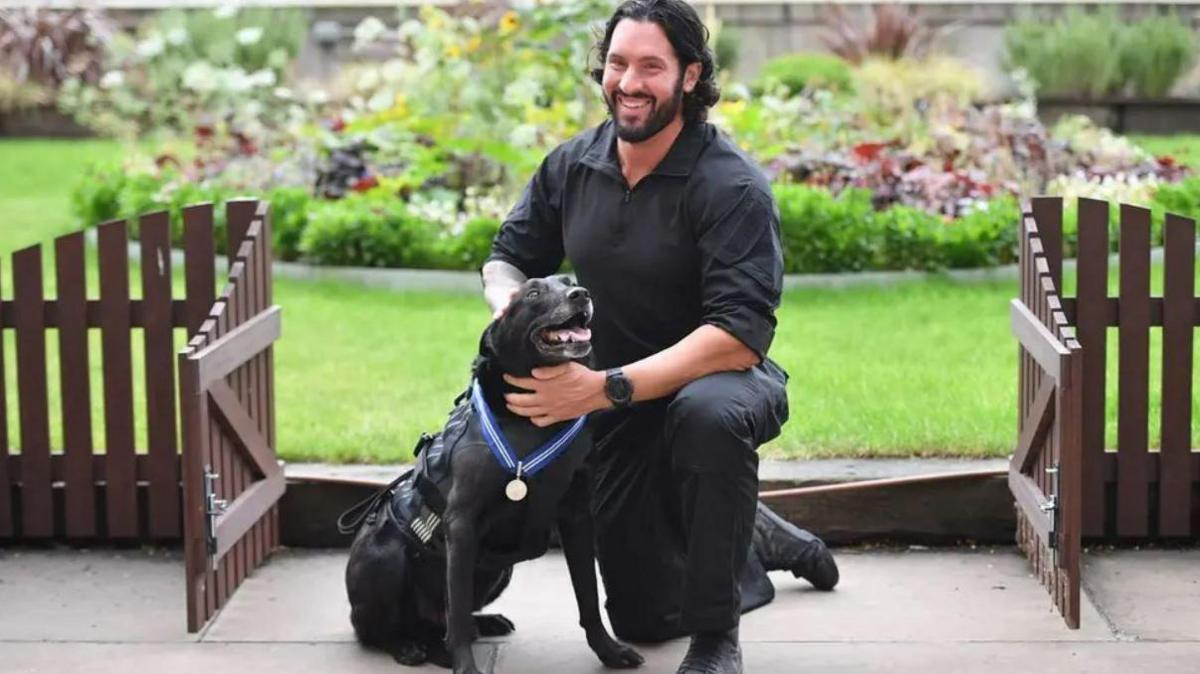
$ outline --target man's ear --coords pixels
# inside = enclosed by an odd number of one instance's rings
[[[685,70],[684,77],[683,88],[686,93],[691,93],[694,89],[699,80],[702,73],[702,65],[699,61],[688,64]]]

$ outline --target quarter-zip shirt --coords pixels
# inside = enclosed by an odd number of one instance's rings
[[[502,224],[488,260],[504,260],[532,278],[555,274],[565,258],[572,264],[579,283],[591,292],[595,311],[591,334],[597,369],[627,365],[673,345],[706,323],[724,329],[765,359],[774,334],[782,283],[783,264],[778,211],[767,180],[757,165],[722,132],[709,123],[686,124],[659,165],[631,188],[623,175],[617,155],[615,125],[611,119],[572,138],[549,153]]]

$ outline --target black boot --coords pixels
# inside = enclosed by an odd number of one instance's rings
[[[742,674],[743,668],[738,636],[738,627],[725,632],[709,632],[693,635],[687,654],[675,674]]]
[[[798,578],[803,578],[819,590],[828,591],[833,589],[839,581],[839,572],[833,556],[820,538],[786,521],[759,501],[757,507],[752,544],[767,570],[789,570]]]

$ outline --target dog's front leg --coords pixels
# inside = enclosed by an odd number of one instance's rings
[[[606,666],[614,668],[633,668],[642,664],[645,660],[637,651],[615,640],[602,623],[599,607],[592,520],[586,499],[590,493],[590,489],[573,486],[557,521],[561,540],[580,615],[580,624],[585,631],[588,644]]]
[[[475,634],[475,628],[472,613],[475,568],[478,543],[478,534],[474,517],[466,515],[445,522],[448,528],[447,551],[447,647],[451,656],[454,674],[480,674],[473,657],[472,644]]]

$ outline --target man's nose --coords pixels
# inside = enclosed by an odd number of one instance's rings
[[[574,301],[590,299],[590,294],[586,288],[580,287],[577,286],[568,291],[568,299]]]
[[[639,92],[640,88],[639,83],[641,78],[636,75],[635,68],[629,67],[624,72],[619,83],[619,92],[631,95],[635,92]]]

